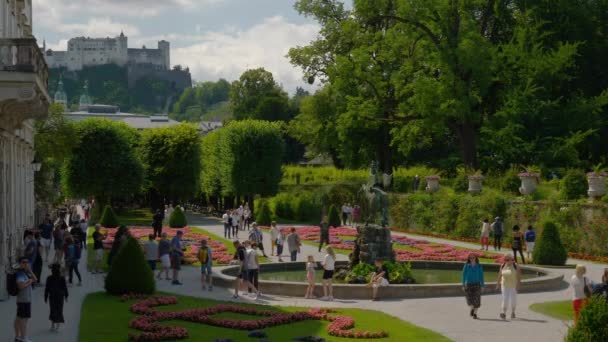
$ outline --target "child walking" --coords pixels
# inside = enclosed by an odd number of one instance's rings
[[[312,299],[317,298],[314,296],[315,282],[315,263],[314,258],[312,255],[308,255],[307,259],[306,272],[307,273],[306,277],[308,282],[308,285],[305,296],[306,299]]]

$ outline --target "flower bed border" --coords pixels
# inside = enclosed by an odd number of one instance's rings
[[[327,329],[328,335],[338,337],[376,339],[388,337],[388,333],[383,330],[372,332],[368,331],[354,330],[355,322],[350,316],[332,315],[333,310],[324,308],[313,308],[309,310],[290,313],[284,313],[268,310],[261,310],[251,307],[246,307],[228,304],[220,304],[205,308],[174,311],[157,311],[154,307],[177,304],[177,298],[172,296],[154,296],[134,303],[130,308],[130,312],[141,315],[129,321],[129,327],[143,332],[139,334],[129,333],[129,341],[158,341],[184,339],[189,337],[187,329],[182,327],[160,325],[159,321],[180,320],[205,324],[225,328],[241,330],[253,330],[262,329],[294,322],[309,320],[318,320],[330,322]],[[211,316],[224,312],[228,312],[265,317],[264,319],[252,320],[220,319]]]

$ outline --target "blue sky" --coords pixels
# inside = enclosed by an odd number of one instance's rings
[[[232,81],[248,68],[263,67],[275,74],[275,79],[291,94],[298,85],[303,85],[301,70],[292,66],[284,56],[290,47],[306,44],[315,38],[318,32],[318,25],[313,21],[298,14],[293,7],[295,0],[77,0],[34,0],[34,32],[39,41],[45,38],[48,48],[64,50],[68,39],[77,36],[103,37],[119,35],[121,29],[129,38],[129,47],[140,47],[144,44],[149,47],[155,47],[158,40],[165,39],[172,43],[172,64],[181,64],[189,67],[195,80],[200,81],[215,80],[221,77]]]

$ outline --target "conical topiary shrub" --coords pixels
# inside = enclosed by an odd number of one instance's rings
[[[544,223],[542,232],[533,252],[533,260],[536,264],[543,265],[550,265],[563,266],[567,259],[567,252],[561,240],[557,226],[552,222],[549,221]]]
[[[114,258],[117,254],[121,247],[123,243],[123,236],[128,233],[128,229],[126,226],[122,225],[117,230],[114,237],[114,240],[111,247],[107,260],[108,266],[111,266]]]
[[[603,296],[595,295],[582,309],[578,321],[575,325],[569,328],[566,340],[568,342],[585,342],[608,341],[608,302]]]
[[[258,206],[259,210],[259,211],[256,215],[257,220],[256,221],[259,225],[268,226],[270,226],[272,220],[271,215],[270,209],[268,204],[267,201],[263,200],[263,202],[262,200]]]
[[[113,209],[110,205],[106,205],[104,208],[100,223],[103,227],[110,228],[114,228],[118,227],[120,223],[116,214]]]
[[[112,264],[105,280],[105,288],[108,293],[113,295],[132,294],[153,294],[155,291],[155,282],[153,272],[147,263],[145,259],[143,251],[138,241],[131,236],[127,236],[127,242],[121,247]]]
[[[169,219],[169,226],[172,228],[182,228],[186,227],[187,223],[186,217],[183,211],[180,206],[176,206],[171,215]]]
[[[335,205],[331,205],[329,209],[328,217],[328,221],[329,225],[333,227],[337,227],[341,226],[341,219],[340,214],[338,210]]]

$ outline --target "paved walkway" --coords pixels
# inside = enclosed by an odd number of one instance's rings
[[[531,303],[569,299],[569,291],[564,289],[550,292],[523,294],[518,295],[517,319],[503,321],[498,318],[500,307],[500,295],[485,295],[482,299],[482,306],[479,312],[480,320],[474,321],[468,315],[468,310],[463,297],[392,300],[378,302],[350,300],[337,300],[330,303],[317,300],[277,296],[262,296],[256,303],[270,305],[362,308],[381,311],[417,325],[436,331],[455,341],[505,342],[520,341],[550,342],[562,340],[567,328],[567,323],[538,314],[527,309]],[[78,341],[78,329],[82,301],[87,294],[103,290],[103,276],[93,275],[83,270],[83,287],[71,287],[70,300],[65,307],[65,316],[67,324],[60,333],[49,332],[48,307],[43,302],[43,289],[35,289],[33,297],[34,307],[32,319],[30,323],[30,336],[33,341],[56,342],[67,342]],[[232,289],[215,288],[213,292],[202,291],[200,287],[200,274],[198,268],[185,267],[180,277],[184,286],[175,286],[164,280],[158,282],[157,290],[198,297],[232,301]],[[15,310],[14,297],[9,301],[0,303],[0,322],[3,322],[0,341],[12,341],[12,326]],[[223,227],[219,220],[198,215],[188,214],[190,225],[198,226],[223,237]],[[569,263],[582,263],[587,265],[590,277],[597,280],[606,265],[573,260]],[[321,260],[323,253],[318,253],[316,247],[304,244],[298,260],[303,260],[306,255],[313,254],[316,260]],[[454,245],[471,248],[479,248],[473,244],[423,237],[419,237],[432,241],[449,243]],[[573,273],[572,269],[556,270],[569,278]],[[270,246],[269,234],[264,233],[264,245]],[[237,302],[254,302],[247,298],[239,298]],[[239,237],[245,239],[247,234],[240,232]],[[44,269],[42,278],[45,279],[48,271]],[[342,254],[339,259],[347,259]],[[274,262],[277,257],[270,257]],[[82,260],[86,260],[85,254]]]

